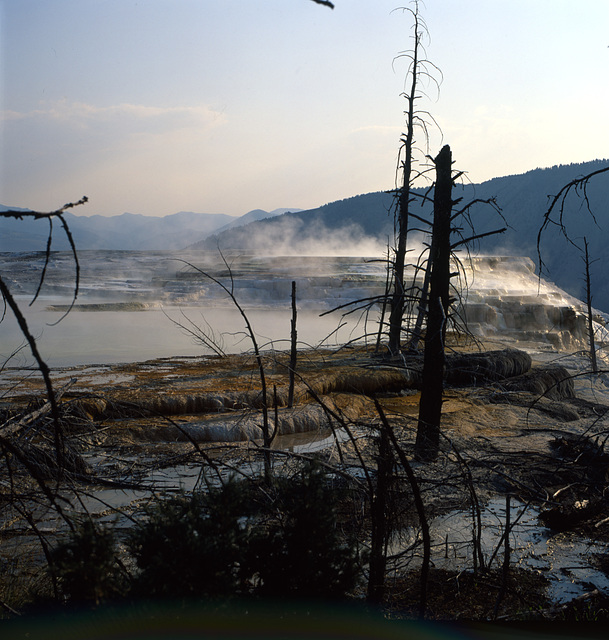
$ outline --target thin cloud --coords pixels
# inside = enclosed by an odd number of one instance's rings
[[[204,168],[209,134],[226,124],[229,117],[207,105],[164,107],[125,103],[106,106],[63,100],[41,104],[36,109],[20,112],[14,110],[2,112],[3,147],[0,156],[0,186],[4,199],[13,203],[44,207],[46,202],[65,198],[64,194],[83,191],[104,211],[121,212],[128,208],[138,209],[146,205],[133,202],[133,193],[136,188],[147,194],[154,191],[156,199],[162,200],[162,194],[157,193],[159,186],[163,185],[168,208],[176,199],[176,194],[191,192],[198,180],[192,174],[193,167]],[[189,202],[181,207],[188,208]]]
[[[225,114],[206,105],[169,107],[161,107],[137,104],[124,103],[108,106],[101,106],[64,100],[43,105],[43,107],[25,112],[3,111],[0,118],[5,122],[30,120],[40,122],[46,122],[50,127],[54,124],[80,129],[99,130],[100,126],[106,132],[110,129],[126,132],[139,133],[143,131],[163,133],[173,130],[188,129],[206,130],[226,123],[227,119]]]
[[[366,126],[358,127],[351,131],[352,134],[365,133],[369,132],[376,133],[383,133],[392,135],[396,135],[397,130],[399,134],[400,126],[398,125],[370,125]]]

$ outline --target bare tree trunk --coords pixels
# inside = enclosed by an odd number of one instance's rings
[[[587,306],[587,316],[589,341],[590,359],[593,373],[598,373],[598,367],[596,353],[594,333],[593,323],[592,308],[591,282],[590,275],[590,264],[587,239],[584,236],[584,244],[585,254],[584,258],[585,264],[586,300]]]
[[[367,599],[369,603],[378,604],[382,602],[384,591],[387,554],[388,531],[387,516],[387,492],[391,469],[391,456],[388,433],[386,428],[381,428],[378,442],[377,475],[376,491],[372,494],[371,515],[371,543],[369,567],[369,576],[367,592]]]
[[[389,350],[392,355],[399,355],[401,346],[401,334],[405,303],[405,292],[404,273],[408,230],[409,210],[413,160],[414,132],[416,116],[415,109],[415,102],[417,98],[417,86],[419,70],[419,49],[420,39],[418,14],[415,10],[413,14],[415,20],[411,70],[412,74],[410,92],[406,97],[408,105],[407,114],[407,128],[406,135],[403,139],[404,144],[403,183],[400,193],[398,209],[398,240],[393,271],[394,276],[392,301],[389,322]]]
[[[297,319],[296,296],[296,282],[292,281],[291,303],[292,307],[291,332],[291,345],[289,373],[288,407],[292,409],[294,398],[295,373],[297,360],[297,332],[296,325]]]
[[[443,380],[445,357],[444,344],[449,303],[452,194],[452,177],[451,173],[452,157],[450,147],[446,144],[434,160],[436,167],[436,181],[434,197],[434,219],[430,252],[431,270],[427,326],[425,340],[423,383],[419,411],[419,416],[415,449],[415,455],[419,460],[430,461],[436,458],[439,450],[440,424],[442,408]]]
[[[416,322],[412,334],[409,347],[411,351],[418,351],[418,347],[422,336],[423,321],[426,314],[428,301],[429,286],[431,271],[431,264],[429,261],[425,269],[424,280],[419,300],[417,316]]]
[[[375,352],[379,351],[381,347],[381,342],[384,330],[385,320],[391,286],[390,252],[390,248],[388,244],[387,253],[387,266],[385,287],[380,316],[376,343],[375,348]]]
[[[408,228],[408,212],[410,185],[405,182],[411,178],[406,178],[406,167],[404,173],[404,184],[402,188],[399,205],[399,234],[394,266],[394,277],[393,290],[389,320],[389,350],[392,355],[399,355],[401,347],[401,334],[405,303],[405,287],[404,278],[406,247]]]

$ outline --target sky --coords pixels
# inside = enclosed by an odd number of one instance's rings
[[[394,188],[400,137],[405,125],[407,58],[398,56],[412,47],[412,18],[407,0],[334,0],[334,10],[307,0],[0,0],[0,204],[50,211],[86,195],[90,203],[73,211],[80,215],[119,215],[125,212],[161,216],[183,211],[241,216],[252,209],[313,208],[345,197]],[[421,132],[417,139],[422,154],[435,155],[444,143],[451,146],[456,166],[473,182],[559,164],[609,157],[609,0],[427,0],[419,6],[429,32],[424,49],[441,88],[428,82],[418,107],[434,116],[427,148]]]

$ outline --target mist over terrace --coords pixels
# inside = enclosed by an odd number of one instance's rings
[[[296,285],[300,348],[319,345],[336,346],[356,340],[374,343],[377,337],[387,276],[387,258],[379,244],[364,241],[343,246],[344,256],[336,238],[328,241],[328,250],[333,248],[337,255],[260,255],[231,251],[221,254],[217,251],[80,251],[81,276],[78,296],[69,314],[55,325],[73,303],[75,263],[70,252],[53,252],[42,292],[35,304],[29,307],[44,265],[44,252],[1,254],[6,276],[17,287],[16,294],[44,356],[54,365],[124,362],[160,357],[211,354],[211,350],[195,337],[202,332],[228,353],[251,350],[243,319],[228,295],[214,279],[226,286],[246,311],[263,348],[287,350],[290,329],[292,280]],[[488,340],[500,335],[504,339],[541,341],[556,348],[577,348],[586,337],[582,303],[549,282],[537,278],[533,262],[526,257],[464,256],[453,283],[461,298],[454,315],[459,325]],[[7,316],[0,335],[0,353],[6,360],[24,341],[16,323]],[[11,361],[12,365],[28,361],[30,351],[23,349]],[[416,260],[423,245],[419,241],[409,254]],[[363,254],[373,247],[377,253],[355,256],[357,249]],[[414,283],[415,271],[410,267],[409,276]]]

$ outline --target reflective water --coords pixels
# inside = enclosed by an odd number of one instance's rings
[[[518,500],[512,499],[510,503],[510,528],[509,541],[511,565],[537,571],[549,579],[548,596],[553,602],[562,603],[595,588],[609,593],[609,577],[595,566],[595,555],[609,553],[609,543],[595,542],[567,533],[555,534],[538,522],[539,510]],[[430,521],[432,544],[432,562],[434,567],[456,570],[471,571],[474,564],[473,554],[475,533],[472,513],[470,509],[453,511]],[[481,511],[481,530],[480,543],[485,564],[500,569],[504,558],[504,535],[506,518],[505,497],[495,497]],[[409,547],[416,540],[416,530],[401,531],[393,543],[393,554]]]
[[[201,330],[225,352],[240,352],[252,349],[244,319],[221,286],[202,274],[201,269],[233,291],[236,299],[245,309],[261,347],[288,349],[291,324],[291,282],[295,280],[298,310],[298,338],[301,346],[314,346],[323,341],[329,346],[341,345],[366,331],[357,314],[342,319],[340,314],[320,317],[320,313],[348,301],[379,294],[384,282],[384,266],[363,258],[263,258],[236,256],[231,258],[230,269],[213,254],[182,255],[165,252],[116,252],[86,251],[80,254],[81,273],[78,298],[72,311],[55,325],[72,302],[75,275],[73,257],[65,252],[54,253],[40,298],[30,307],[43,267],[44,254],[0,254],[1,270],[25,316],[42,354],[50,366],[60,366],[139,361],[153,358],[212,353],[194,334]],[[0,325],[0,360],[4,361],[24,344],[22,332],[9,312]],[[14,366],[33,362],[26,346],[10,363]],[[184,264],[184,258],[198,266],[199,272]]]

